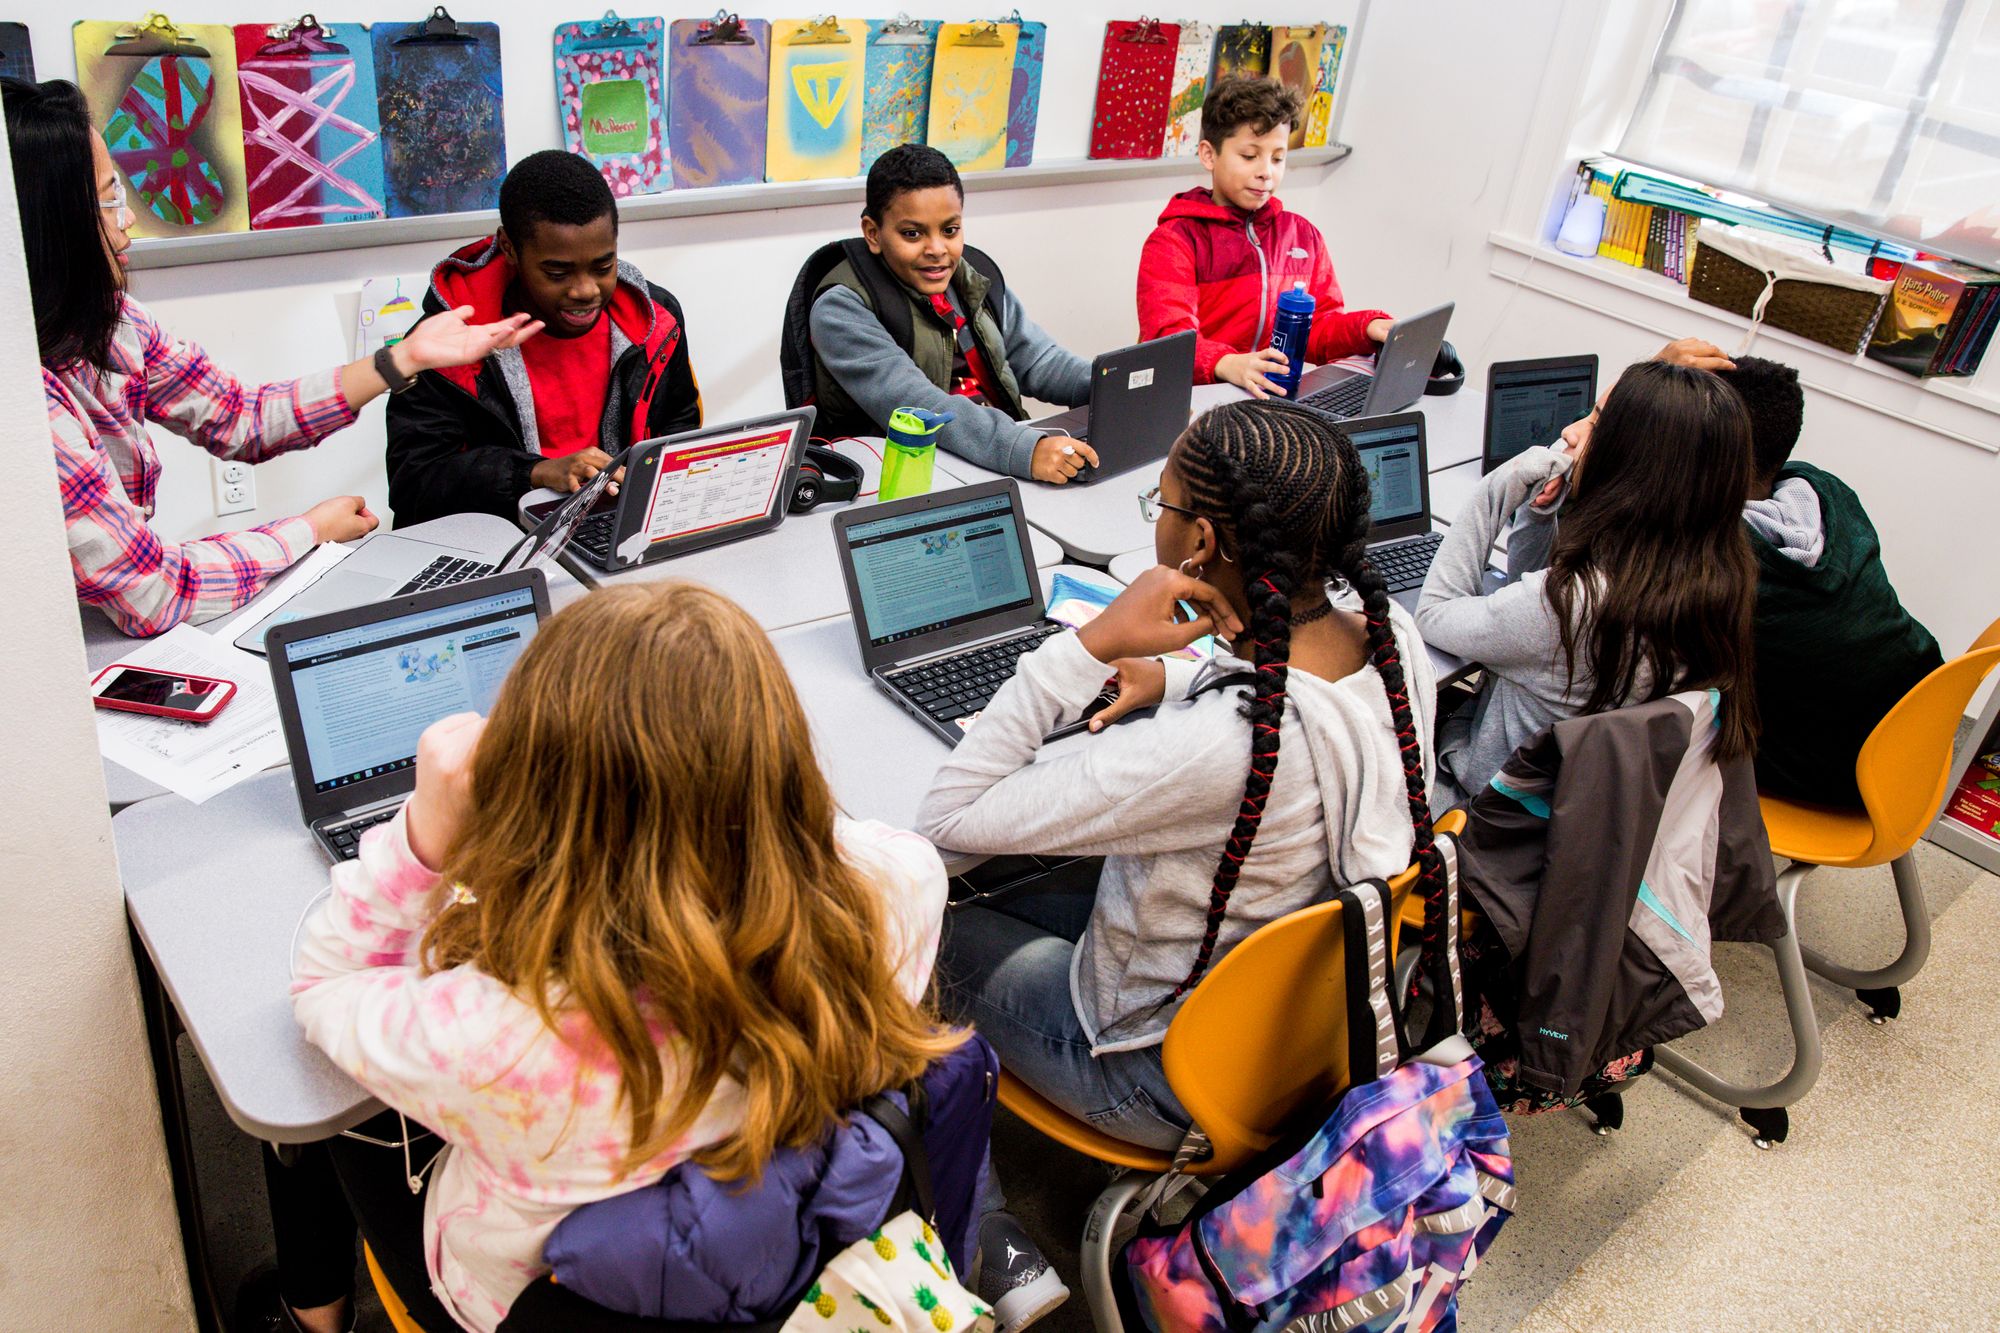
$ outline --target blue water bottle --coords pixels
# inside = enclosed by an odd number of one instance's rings
[[[1315,300],[1306,290],[1305,282],[1301,281],[1279,297],[1273,330],[1271,346],[1287,358],[1287,367],[1283,373],[1273,377],[1279,385],[1284,398],[1294,398],[1304,365],[1315,307]]]

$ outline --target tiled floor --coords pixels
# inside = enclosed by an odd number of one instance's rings
[[[1758,1152],[1734,1116],[1664,1076],[1643,1080],[1628,1093],[1626,1129],[1600,1138],[1574,1113],[1517,1120],[1514,1141],[1521,1205],[1463,1299],[1460,1325],[1470,1333],[1591,1333],[1604,1329],[1964,1328],[1984,1325],[2000,1271],[1992,1182],[2000,1176],[2000,1063],[1991,1058],[2000,1026],[2000,971],[1991,962],[2000,930],[2000,880],[1926,844],[1919,853],[1937,934],[1932,960],[1905,993],[1904,1017],[1883,1027],[1870,1025],[1852,995],[1814,983],[1826,1062],[1817,1090],[1794,1110],[1791,1140],[1771,1153]],[[1086,1208],[1107,1174],[1003,1116],[995,1146],[1014,1206],[1075,1287],[1075,1243]],[[229,1125],[190,1055],[210,1231],[225,1284],[248,1269],[269,1247],[255,1148]],[[1768,953],[1742,945],[1718,950],[1729,1013],[1685,1047],[1730,1078],[1774,1075],[1790,1060],[1789,1041]],[[1887,959],[1901,938],[1889,876],[1885,871],[1819,873],[1803,893],[1801,935],[1836,957],[1862,965]],[[1088,1330],[1080,1296],[1040,1326],[1052,1333]],[[387,1328],[368,1316],[363,1333]]]

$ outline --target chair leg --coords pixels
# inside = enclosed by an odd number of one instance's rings
[[[1127,1208],[1157,1179],[1142,1172],[1128,1170],[1120,1174],[1100,1193],[1087,1216],[1079,1258],[1085,1300],[1096,1333],[1122,1333],[1123,1328],[1112,1283],[1111,1264],[1114,1239]]]
[[[1807,968],[1837,985],[1856,991],[1860,999],[1871,1008],[1871,1021],[1878,1024],[1900,1013],[1900,995],[1896,988],[1915,977],[1927,960],[1931,944],[1931,921],[1913,848],[1890,863],[1897,890],[1906,937],[1900,956],[1884,967],[1862,970],[1845,967],[1808,948],[1800,949]]]
[[[1787,932],[1771,944],[1794,1041],[1794,1061],[1789,1071],[1779,1081],[1760,1087],[1728,1083],[1668,1046],[1656,1047],[1656,1063],[1705,1094],[1744,1111],[1744,1118],[1756,1131],[1760,1148],[1783,1140],[1789,1123],[1783,1109],[1801,1099],[1814,1086],[1821,1066],[1821,1044],[1807,976],[1797,936],[1795,907],[1798,888],[1810,867],[1793,864],[1778,879],[1778,897]]]

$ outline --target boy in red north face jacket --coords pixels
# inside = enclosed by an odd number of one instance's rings
[[[1212,188],[1196,188],[1172,197],[1143,249],[1138,272],[1137,299],[1141,339],[1151,340],[1192,328],[1197,330],[1195,383],[1230,382],[1261,398],[1279,392],[1270,377],[1283,371],[1286,359],[1269,346],[1278,297],[1301,281],[1317,302],[1307,359],[1318,365],[1359,353],[1372,353],[1387,334],[1392,319],[1382,310],[1348,310],[1319,230],[1302,216],[1285,211],[1275,194],[1284,172],[1289,131],[1303,110],[1298,95],[1272,79],[1233,75],[1218,82],[1203,107],[1199,160],[1212,176]]]

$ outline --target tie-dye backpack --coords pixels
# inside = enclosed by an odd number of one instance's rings
[[[1441,835],[1446,872],[1426,888],[1426,924],[1419,967],[1434,994],[1452,1001],[1433,1005],[1419,1055],[1407,1048],[1388,950],[1389,890],[1378,880],[1340,890],[1348,983],[1349,1050],[1359,1078],[1328,1113],[1322,1108],[1261,1157],[1221,1178],[1183,1222],[1170,1228],[1149,1224],[1120,1253],[1117,1287],[1127,1328],[1164,1333],[1413,1333],[1456,1329],[1456,1294],[1513,1208],[1514,1186],[1507,1132],[1476,1057],[1458,1031],[1464,1000],[1457,956],[1459,911],[1455,845]]]

